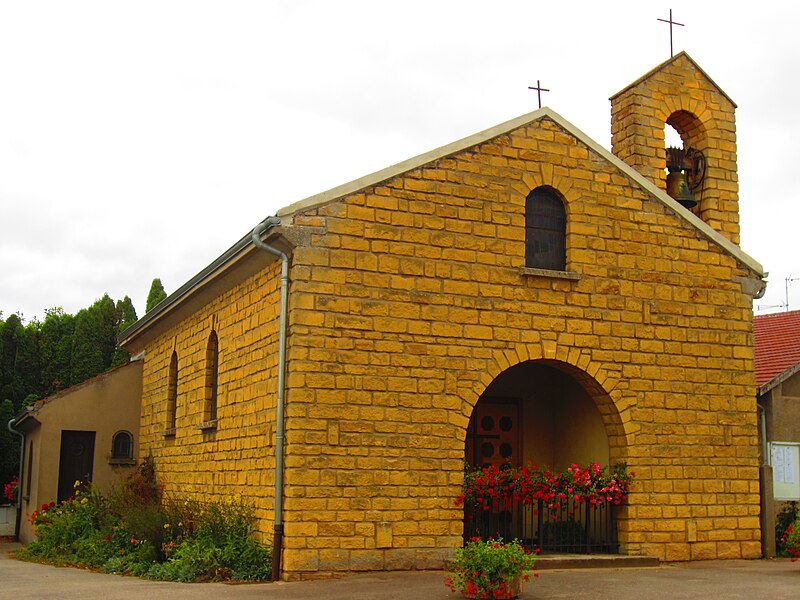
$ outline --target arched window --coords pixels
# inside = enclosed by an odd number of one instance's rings
[[[167,402],[167,417],[166,428],[168,434],[174,434],[176,426],[177,412],[177,398],[178,376],[178,360],[177,353],[173,351],[170,362],[168,379]]]
[[[217,392],[218,382],[218,365],[219,361],[218,340],[216,332],[212,330],[209,336],[206,353],[206,364],[205,387],[206,400],[204,413],[205,421],[213,421],[217,419],[217,402],[218,396]]]
[[[525,230],[526,252],[526,267],[562,271],[566,271],[566,212],[563,203],[552,188],[542,186],[531,191],[527,198],[525,211],[526,225]]]
[[[120,431],[115,433],[112,439],[112,459],[133,459],[133,439],[131,434],[126,431]]]

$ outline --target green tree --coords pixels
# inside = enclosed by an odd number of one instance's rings
[[[22,327],[21,320],[18,314],[11,314],[0,326],[0,399],[13,399],[14,394],[13,385],[17,352],[17,329]]]
[[[0,485],[8,483],[14,475],[18,474],[19,464],[19,449],[20,438],[8,430],[7,424],[15,415],[14,406],[9,398],[0,402],[0,441]]]
[[[56,307],[45,311],[46,315],[40,329],[39,344],[41,360],[41,379],[40,392],[43,397],[71,385],[72,381],[71,370],[72,338],[74,330],[74,317],[70,314],[64,312],[62,308]]]
[[[123,332],[137,321],[137,317],[135,309],[130,298],[126,295],[123,300],[118,300],[115,307],[117,322],[117,336]],[[116,366],[129,361],[130,355],[127,351],[120,347],[116,346],[112,360],[111,366]]]
[[[104,371],[110,366],[116,345],[116,333],[117,329],[115,304],[106,293],[104,296],[87,309],[80,310],[75,316],[75,323],[72,344],[71,366],[72,384],[79,383]]]
[[[16,388],[15,407],[16,411],[24,406],[26,398],[32,395],[38,398],[40,394],[41,368],[41,358],[39,348],[41,329],[41,324],[38,320],[34,319],[25,325],[23,329],[17,331],[18,337],[15,386]]]
[[[12,314],[0,327],[0,399],[11,399],[16,410],[22,406],[25,397],[31,393],[38,393],[40,377],[40,361],[38,347],[39,323],[35,320],[27,326],[23,326],[21,317],[17,314]]]
[[[167,295],[159,278],[155,278],[152,282],[146,303],[146,312],[150,312],[154,307],[167,297]]]

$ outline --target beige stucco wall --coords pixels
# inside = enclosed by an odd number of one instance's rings
[[[800,373],[797,373],[770,391],[767,402],[767,436],[770,441],[783,442],[800,442]]]
[[[796,373],[766,393],[758,402],[765,408],[765,422],[768,442],[791,442],[800,443],[800,373]],[[785,503],[784,501],[774,501],[775,514],[780,511]]]
[[[141,456],[139,432],[141,387],[143,362],[138,359],[43,400],[35,405],[32,416],[42,424],[26,434],[22,484],[20,488],[23,494],[20,540],[26,543],[32,540],[34,533],[28,519],[33,510],[57,499],[61,437],[62,431],[96,431],[93,463],[92,481],[106,494],[119,478],[128,475],[134,466],[130,464],[111,464],[112,438],[117,431],[127,431],[133,435],[133,457]],[[33,449],[30,491],[28,495],[28,463],[31,445]]]

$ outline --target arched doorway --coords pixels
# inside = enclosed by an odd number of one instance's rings
[[[465,441],[465,460],[471,468],[505,469],[533,464],[553,472],[565,472],[573,464],[585,466],[595,462],[606,466],[623,458],[621,423],[614,403],[599,383],[584,371],[561,361],[549,360],[533,360],[520,363],[505,370],[488,385],[473,409]],[[618,552],[615,508],[611,506],[593,507],[565,498],[539,505],[518,504],[472,514],[465,512],[465,538],[499,536],[506,539],[517,538],[527,545],[557,552]]]

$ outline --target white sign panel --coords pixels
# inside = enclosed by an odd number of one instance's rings
[[[792,443],[771,443],[771,455],[773,472],[774,499],[779,500],[800,500],[800,444]]]

